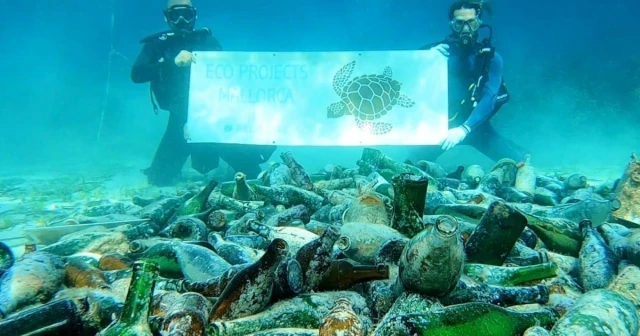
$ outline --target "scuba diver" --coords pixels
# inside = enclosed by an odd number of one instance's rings
[[[450,6],[448,15],[452,32],[445,40],[427,45],[419,49],[434,49],[448,57],[449,89],[449,128],[447,136],[438,146],[419,147],[412,154],[428,161],[434,161],[444,152],[459,144],[472,146],[495,162],[506,157],[520,162],[528,152],[498,133],[489,121],[509,99],[509,94],[503,80],[503,59],[490,43],[493,34],[491,26],[482,23],[481,17],[485,9],[491,10],[484,1],[458,0]],[[482,27],[488,29],[490,37],[478,42],[479,31]]]
[[[192,51],[222,51],[220,44],[208,28],[194,29],[197,17],[196,10],[190,0],[169,0],[163,14],[170,30],[152,35],[141,40],[143,47],[131,70],[131,78],[134,83],[143,83],[150,82],[151,99],[155,114],[159,108],[170,112],[167,127],[153,159],[151,166],[143,171],[152,185],[164,186],[173,184],[179,178],[183,166],[190,154],[192,167],[204,175],[218,166],[220,157],[237,172],[244,172],[248,178],[256,178],[261,171],[260,164],[266,162],[276,149],[276,146],[265,146],[209,143],[187,144],[185,126],[187,122],[190,73],[189,66],[196,61]]]

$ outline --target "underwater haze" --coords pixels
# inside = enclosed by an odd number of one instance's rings
[[[165,0],[59,1],[37,0],[11,2],[12,15],[4,15],[0,38],[3,42],[0,111],[0,172],[21,173],[43,173],[67,169],[94,170],[120,166],[139,169],[148,168],[167,123],[168,111],[153,114],[148,85],[132,84],[130,77],[131,66],[141,47],[140,38],[167,29],[162,13]],[[528,148],[532,154],[532,164],[541,167],[579,167],[583,170],[614,166],[619,174],[640,141],[640,52],[636,14],[640,9],[640,2],[631,0],[595,1],[565,0],[511,1],[497,0],[493,2],[494,17],[485,21],[494,27],[494,44],[505,61],[505,80],[513,98],[491,121],[499,132]],[[198,27],[209,27],[226,51],[328,51],[413,49],[444,38],[449,32],[447,11],[450,1],[386,0],[275,1],[201,1],[193,1],[198,10]],[[362,148],[326,149],[293,148],[295,156],[307,169],[315,170],[330,162],[352,166],[359,157]],[[446,167],[476,163],[489,167],[493,163],[474,149],[461,145],[443,154],[437,162]],[[395,159],[404,160],[408,152],[404,148],[384,152]]]

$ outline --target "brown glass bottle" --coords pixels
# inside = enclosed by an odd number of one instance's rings
[[[380,264],[375,266],[367,265],[360,265],[354,264],[347,260],[343,259],[339,259],[332,262],[321,283],[320,284],[319,289],[323,291],[334,290],[340,290],[347,289],[358,283],[375,280],[384,280],[389,279],[389,265]]]

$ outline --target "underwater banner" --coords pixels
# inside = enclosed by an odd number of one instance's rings
[[[294,146],[434,145],[446,137],[448,125],[448,92],[447,59],[436,50],[404,51],[331,52],[194,52],[195,62],[191,67],[189,115],[185,131],[188,141],[194,143],[210,142],[244,144]]]

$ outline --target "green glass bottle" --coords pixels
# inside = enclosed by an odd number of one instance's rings
[[[504,267],[469,263],[464,265],[464,270],[466,275],[477,281],[491,285],[510,286],[516,286],[526,282],[553,277],[557,275],[557,266],[553,263],[546,263],[535,265],[515,267]]]
[[[119,318],[97,335],[104,336],[134,336],[153,335],[148,322],[151,301],[155,285],[155,281],[158,275],[158,266],[155,262],[147,261],[138,261],[133,264],[133,273],[129,288],[121,314]]]
[[[380,324],[373,334],[375,336],[380,335],[446,335],[505,336],[520,335],[533,326],[539,325],[545,327],[552,327],[558,318],[558,314],[551,309],[515,310],[500,307],[486,303],[465,303],[446,307],[424,313],[413,313],[399,316]]]

